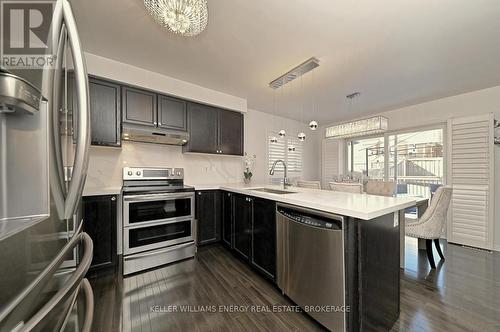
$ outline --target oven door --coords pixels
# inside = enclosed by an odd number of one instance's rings
[[[195,239],[195,221],[192,219],[176,220],[152,224],[145,226],[124,228],[124,254],[126,255],[169,246],[182,243],[194,241]]]
[[[135,226],[156,224],[160,222],[191,219],[194,218],[194,193],[176,193],[154,194],[128,195],[123,196],[123,217],[124,227],[135,227]]]

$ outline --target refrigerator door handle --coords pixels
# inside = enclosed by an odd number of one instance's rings
[[[62,24],[58,44],[56,62],[54,74],[54,84],[52,102],[52,123],[54,143],[56,162],[56,169],[58,174],[57,179],[65,195],[64,176],[64,166],[62,154],[62,150],[60,130],[59,114],[61,109],[61,86],[63,67],[63,63],[65,55],[65,49],[67,37],[67,32],[65,26]]]
[[[84,252],[81,263],[78,266],[75,272],[67,281],[64,285],[47,303],[22,326],[21,331],[28,331],[37,330],[37,326],[44,321],[47,316],[54,310],[58,309],[60,310],[59,306],[64,304],[78,290],[84,277],[87,272],[92,260],[93,254],[93,244],[89,235],[85,233],[82,233],[76,236],[78,240],[83,241]],[[86,300],[90,302],[92,309],[93,307],[93,295],[91,300],[88,296]],[[90,314],[86,312],[86,322]],[[75,242],[72,248],[80,241]],[[92,293],[92,289],[86,291]],[[91,325],[91,321],[85,325]]]
[[[22,312],[23,305],[30,305],[32,298],[38,296],[40,289],[48,284],[48,280],[52,278],[68,255],[79,243],[83,241],[83,256],[81,261],[74,273],[67,280],[66,284],[43,306],[41,310],[30,319],[23,327],[35,326],[60,302],[64,299],[68,299],[84,276],[90,266],[93,255],[93,243],[89,235],[85,233],[81,233],[73,236],[71,239],[57,255],[54,259],[26,288],[0,312],[0,330],[7,319],[19,319],[19,312]]]
[[[68,322],[80,292],[81,289],[85,298],[85,314],[81,332],[90,332],[91,330],[94,312],[94,300],[92,288],[88,280],[85,277],[81,282],[79,287],[75,294],[62,323],[60,327],[56,328],[60,331],[65,331]]]
[[[78,126],[72,179],[69,184],[68,192],[65,200],[64,219],[71,219],[76,210],[79,201],[82,195],[87,174],[89,157],[90,133],[89,90],[87,71],[85,63],[84,56],[77,30],[76,24],[70,3],[66,0],[60,0],[57,2],[62,2],[63,16],[69,38],[69,42],[72,52],[72,56],[75,73],[75,81],[78,104]]]
[[[51,26],[54,38],[58,37],[60,40],[54,40],[58,45],[56,62],[55,67],[56,71],[49,67],[45,68],[43,73],[42,88],[42,93],[47,99],[49,114],[49,122],[50,132],[49,137],[50,141],[49,156],[49,161],[51,165],[49,174],[51,194],[56,208],[59,219],[64,219],[65,191],[64,182],[61,181],[62,165],[61,142],[59,128],[59,113],[56,108],[58,104],[58,100],[54,99],[54,89],[56,85],[61,85],[55,80],[60,80],[60,76],[55,73],[61,71],[66,35],[65,29],[63,27],[63,10],[61,0],[55,3]]]
[[[82,332],[90,332],[91,330],[94,312],[94,300],[92,288],[89,282],[86,278],[84,278],[81,285],[84,291],[86,301],[85,308],[86,309],[85,313],[85,317],[82,329]]]
[[[60,219],[65,220],[64,216],[66,189],[64,178],[64,169],[62,152],[59,117],[60,107],[60,97],[62,68],[67,35],[66,30],[64,25],[61,25],[61,28],[57,52],[56,64],[54,72],[53,85],[53,97],[51,101],[52,106],[50,123],[51,125],[51,152],[51,162],[54,166],[50,168],[50,182],[53,200],[59,217]]]

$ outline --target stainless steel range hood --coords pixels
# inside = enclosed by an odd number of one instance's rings
[[[151,143],[170,145],[183,145],[187,143],[189,139],[189,134],[186,132],[176,131],[159,128],[153,128],[141,126],[132,125],[128,124],[123,124],[122,133],[122,139],[126,141],[131,141]]]

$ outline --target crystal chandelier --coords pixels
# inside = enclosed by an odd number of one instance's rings
[[[377,116],[369,118],[355,121],[336,125],[326,128],[326,138],[347,138],[352,137],[363,136],[372,134],[376,134],[385,132],[388,128],[388,119],[382,116]]]
[[[194,36],[199,34],[206,28],[208,20],[208,9],[206,0],[144,0],[144,6],[152,17],[161,25],[165,28],[174,33],[186,36]]]

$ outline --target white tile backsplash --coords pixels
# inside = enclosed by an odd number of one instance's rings
[[[216,184],[242,182],[243,178],[243,162],[242,157],[230,156],[217,156],[198,154],[182,154],[182,147],[147,143],[122,142],[122,148],[98,147],[92,146],[90,150],[90,160],[86,186],[88,188],[121,186],[122,180],[122,168],[126,166],[133,167],[182,167],[185,171],[185,183],[190,184]]]

